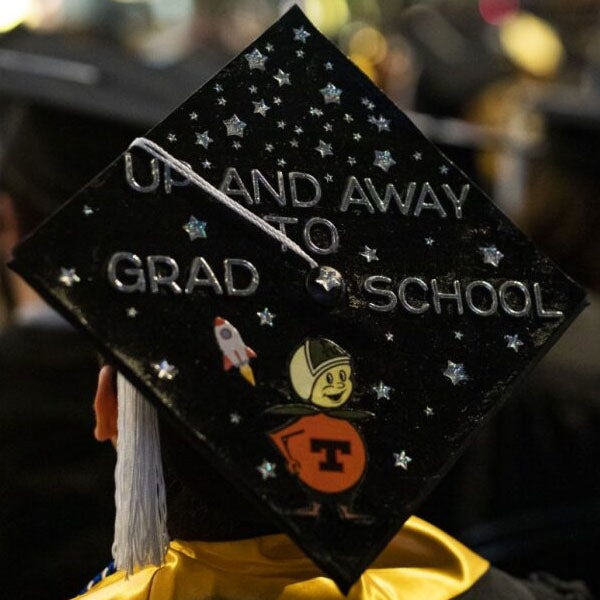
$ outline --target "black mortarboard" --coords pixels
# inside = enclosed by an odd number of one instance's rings
[[[140,146],[116,160],[17,249],[13,267],[67,318],[87,332],[126,376],[181,424],[200,454],[261,506],[344,591],[358,578],[451,465],[471,435],[533,361],[541,356],[584,305],[584,293],[535,248],[491,202],[417,131],[410,121],[354,66],[310,24],[299,9],[294,8],[134,146]]]

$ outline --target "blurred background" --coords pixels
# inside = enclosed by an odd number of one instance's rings
[[[532,571],[548,571],[567,579],[582,578],[600,593],[600,469],[600,301],[600,1],[591,0],[297,0],[312,22],[397,103],[435,144],[484,188],[494,201],[569,274],[589,290],[590,306],[535,370],[524,388],[499,411],[419,513],[452,533],[503,568],[523,576]],[[52,184],[39,179],[49,164],[41,148],[61,154],[65,131],[81,134],[80,122],[117,128],[125,135],[144,131],[168,113],[256,37],[293,3],[279,0],[12,0],[0,2],[0,155],[19,166],[32,161],[25,175],[0,178],[0,248],[4,265],[15,242],[56,206],[50,201],[30,201],[28,221],[10,207],[18,196],[42,197]],[[29,292],[3,269],[0,299],[0,378],[12,382],[0,388],[0,522],[8,522],[0,536],[1,578],[14,577],[16,566],[6,560],[18,552],[38,574],[53,598],[73,596],[76,576],[90,576],[110,559],[112,451],[73,437],[66,448],[64,431],[92,431],[91,404],[96,366],[87,349],[59,361],[64,324],[47,314],[31,317]],[[47,440],[36,449],[14,432],[16,421],[28,427],[39,417],[35,396],[42,402],[50,394],[61,398],[63,413],[54,415],[57,425],[55,451],[48,451]],[[100,156],[75,178],[67,167],[76,159],[70,155],[63,165],[65,199],[113,157]],[[42,346],[52,358],[39,367],[44,389],[30,389],[33,365]],[[61,552],[52,541],[44,551],[30,549],[32,537],[63,540]],[[22,341],[23,329],[41,326],[46,337]],[[65,381],[80,373],[77,398],[70,398]],[[12,598],[41,597],[21,589]],[[22,129],[23,113],[29,115],[29,130]],[[20,192],[35,178],[35,191]],[[37,427],[47,436],[47,420]],[[78,154],[87,152],[79,138]]]

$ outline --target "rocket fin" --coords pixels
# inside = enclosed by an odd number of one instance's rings
[[[257,356],[257,355],[253,349],[248,346],[246,348],[246,354],[249,359],[252,358],[256,358]]]
[[[223,368],[226,372],[227,371],[234,365],[226,355],[223,355]]]

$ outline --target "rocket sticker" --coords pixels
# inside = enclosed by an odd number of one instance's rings
[[[253,386],[255,386],[255,380],[253,371],[249,363],[250,359],[256,358],[256,354],[252,348],[246,346],[238,330],[230,323],[226,320],[220,317],[216,317],[214,324],[214,331],[217,343],[223,355],[223,367],[225,371],[229,371],[233,367],[237,368],[244,379]]]

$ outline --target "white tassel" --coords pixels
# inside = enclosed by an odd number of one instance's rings
[[[112,552],[116,567],[130,574],[138,567],[161,564],[167,551],[169,540],[166,525],[167,515],[165,486],[162,465],[158,422],[155,408],[119,373],[117,377],[118,411],[117,463],[115,470],[115,495],[116,513],[114,539]]]

